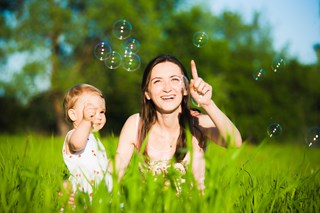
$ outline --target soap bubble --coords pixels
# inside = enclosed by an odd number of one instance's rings
[[[285,62],[284,59],[278,56],[276,57],[272,60],[272,65],[271,67],[274,72],[279,72],[283,71],[285,66]]]
[[[254,80],[259,81],[265,78],[266,72],[263,68],[257,68],[259,69],[255,69],[252,74],[252,75],[254,79]]]
[[[306,143],[309,147],[314,146],[319,146],[320,136],[320,128],[318,127],[313,127],[309,129],[308,129],[307,133],[305,137],[305,141]]]
[[[135,53],[129,51],[125,51],[123,58],[123,60],[122,65],[124,69],[130,72],[135,71],[140,68],[141,61],[139,55],[138,55]]]
[[[121,55],[117,52],[116,51],[112,51],[112,52],[109,57],[105,60],[104,61],[105,66],[106,66],[110,69],[116,69],[121,65],[122,59]]]
[[[269,125],[267,131],[268,134],[270,138],[273,137],[279,136],[282,132],[282,126],[281,128],[280,124],[276,123],[273,123]]]
[[[197,32],[195,33],[194,33],[192,41],[195,46],[199,48],[201,48],[205,46],[207,44],[208,40],[208,36],[206,32]]]
[[[189,86],[189,81],[187,77],[185,76],[183,76],[184,88],[182,89],[187,89]]]
[[[132,53],[137,53],[140,47],[140,43],[137,39],[133,38],[129,38],[129,39],[125,41],[123,47],[125,51],[134,52]]]
[[[122,40],[123,40],[129,37],[131,33],[132,29],[132,25],[131,24],[128,20],[122,19],[120,20],[118,20],[113,23],[113,28],[112,30],[113,34],[117,39]]]
[[[107,59],[110,55],[112,50],[110,45],[108,44],[110,43],[104,42],[99,42],[99,43],[95,45],[94,50],[94,54],[97,59],[101,61],[103,61]]]

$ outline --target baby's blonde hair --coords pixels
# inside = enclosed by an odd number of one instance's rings
[[[72,123],[72,121],[68,115],[68,110],[73,108],[79,97],[85,93],[89,93],[98,95],[104,99],[102,92],[97,88],[93,86],[88,84],[87,84],[82,83],[78,84],[69,89],[66,94],[63,101],[63,105],[65,117],[68,121]]]

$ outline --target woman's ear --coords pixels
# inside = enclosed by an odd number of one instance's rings
[[[68,116],[70,119],[71,120],[74,122],[76,119],[76,113],[74,109],[69,109],[68,112]]]
[[[186,96],[188,95],[188,92],[186,88],[184,86],[183,91],[183,95]]]
[[[148,100],[152,99],[151,98],[148,92],[146,90],[145,95],[146,99]]]
[[[188,91],[190,84],[189,86],[189,81],[187,77],[185,76],[183,76],[183,84],[184,82],[183,91],[183,96],[187,96],[188,95]]]

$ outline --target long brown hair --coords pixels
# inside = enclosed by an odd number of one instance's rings
[[[139,124],[139,132],[138,136],[139,140],[139,148],[141,148],[143,142],[146,138],[152,126],[156,121],[156,109],[154,104],[152,100],[148,100],[144,95],[147,90],[150,79],[151,73],[153,67],[160,63],[167,62],[171,62],[179,66],[183,75],[188,79],[186,70],[182,63],[175,57],[170,55],[159,55],[149,62],[144,71],[143,78],[141,83],[142,101],[141,118]],[[187,91],[188,95],[184,96],[181,103],[182,110],[179,116],[180,132],[177,143],[176,147],[175,156],[176,161],[178,162],[182,161],[186,153],[187,142],[186,137],[186,133],[187,129],[190,129],[191,133],[193,132],[193,128],[188,128],[191,127],[191,120],[190,109],[189,105],[190,95],[189,88],[187,84],[187,80],[185,80],[185,88]]]

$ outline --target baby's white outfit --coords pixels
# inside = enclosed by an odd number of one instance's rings
[[[72,154],[67,154],[66,149],[66,140],[68,136],[72,130],[67,133],[67,135],[63,147],[62,152],[64,161],[70,173],[69,180],[72,184],[73,191],[80,190],[89,194],[91,199],[93,190],[97,186],[104,180],[107,187],[110,192],[112,189],[112,176],[108,172],[108,160],[105,149],[103,145],[100,140],[91,133],[89,134],[85,148],[83,150],[76,152]]]

